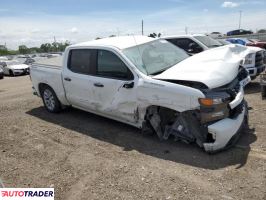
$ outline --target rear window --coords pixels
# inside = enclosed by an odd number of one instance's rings
[[[83,74],[91,74],[91,70],[92,72],[94,62],[93,62],[95,55],[96,50],[86,49],[79,49],[75,50],[71,50],[69,54],[68,67],[72,72]]]

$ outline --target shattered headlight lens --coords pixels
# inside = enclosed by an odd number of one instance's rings
[[[225,118],[229,115],[228,103],[230,102],[230,96],[228,93],[224,92],[208,92],[210,93],[206,93],[206,98],[200,98],[198,99],[200,106],[201,118],[201,122],[204,123],[213,121]]]
[[[252,64],[253,60],[253,57],[254,53],[252,53],[248,54],[245,58],[244,65],[247,65]]]

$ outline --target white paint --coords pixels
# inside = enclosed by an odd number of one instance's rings
[[[155,40],[144,36],[133,37],[128,36],[124,37],[110,38],[99,41],[94,41],[71,46],[66,49],[63,60],[63,68],[55,65],[60,64],[60,59],[49,61],[48,65],[35,63],[31,68],[31,76],[33,85],[39,96],[39,83],[44,83],[53,88],[59,99],[62,104],[68,105],[103,116],[113,119],[141,128],[147,108],[152,105],[166,107],[181,112],[189,110],[194,110],[199,108],[198,98],[204,98],[205,96],[200,90],[182,85],[168,82],[158,79],[166,79],[196,81],[202,82],[211,88],[218,87],[227,84],[233,80],[237,75],[240,61],[239,57],[234,54],[230,47],[218,48],[213,50],[207,51],[189,58],[172,67],[161,74],[153,77],[141,73],[127,58],[122,52],[122,48],[127,48],[138,44],[149,42]],[[67,67],[68,54],[71,49],[103,49],[111,51],[117,55],[128,67],[134,77],[133,81],[128,81],[105,78],[94,76],[78,74],[71,72]],[[223,131],[226,130],[228,136],[235,134],[236,124],[228,119],[224,119],[212,125],[209,130],[215,133],[217,138],[223,138]],[[134,82],[134,88],[124,88],[123,84]],[[218,142],[220,146],[226,144],[227,138]],[[102,83],[105,87],[94,87],[94,83]],[[71,77],[71,82],[64,81],[63,77]],[[242,122],[244,118],[240,117],[236,122]]]

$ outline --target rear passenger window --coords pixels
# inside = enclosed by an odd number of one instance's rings
[[[103,50],[98,50],[97,69],[97,75],[110,78],[121,79],[133,79],[133,75],[128,68],[124,63],[118,56],[113,53],[109,51]]]
[[[86,49],[79,49],[75,50],[71,50],[69,54],[68,67],[72,72],[83,74],[91,74],[92,69],[93,71],[94,59],[96,50]]]

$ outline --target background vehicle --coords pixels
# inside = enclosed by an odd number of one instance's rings
[[[183,49],[190,54],[193,55],[200,52],[214,48],[223,48],[225,42],[222,42],[214,39],[208,36],[197,34],[198,35],[194,35],[172,36],[166,36],[162,38],[164,38],[175,45]],[[263,49],[255,47],[246,47],[239,45],[232,45],[231,43],[231,48],[235,53],[235,55],[237,55],[242,59],[244,60],[242,64],[248,71],[252,79],[255,79],[259,74],[265,70],[264,57],[265,55]]]
[[[218,32],[213,32],[207,35],[208,36],[209,36],[215,39],[218,38],[222,37],[224,35],[222,33]]]
[[[3,67],[0,65],[0,79],[3,79],[4,77]]]
[[[260,79],[261,90],[261,94],[263,99],[266,98],[266,73],[262,73],[264,74],[261,74]]]
[[[97,40],[69,46],[66,50],[62,61],[60,57],[49,59],[40,63],[36,63],[31,66],[31,77],[34,93],[41,97],[47,110],[51,112],[59,112],[62,107],[70,105],[74,107],[126,123],[142,129],[143,132],[155,132],[161,140],[166,140],[171,134],[178,140],[189,142],[195,142],[209,152],[215,152],[231,146],[239,136],[241,128],[246,124],[247,108],[244,99],[244,92],[243,88],[250,80],[247,71],[240,65],[241,59],[225,58],[225,54],[231,54],[230,49],[209,51],[190,57],[181,49],[162,39],[155,39],[143,36],[126,36],[122,37],[115,37]],[[214,60],[209,56],[213,53],[217,56]]]
[[[228,38],[225,40],[233,44],[237,44],[245,46],[250,42],[248,39],[244,38]]]
[[[26,74],[29,74],[29,67],[28,65],[19,63],[18,61],[13,60],[11,61],[0,61],[0,64],[3,68],[4,74],[7,75],[14,76]]]
[[[249,39],[250,42],[246,45],[248,46],[252,46],[259,47],[265,49],[266,49],[266,42],[260,40],[254,39]]]
[[[253,32],[248,30],[240,29],[236,29],[238,30],[235,30],[227,32],[227,36],[239,35],[252,34],[253,34]]]

